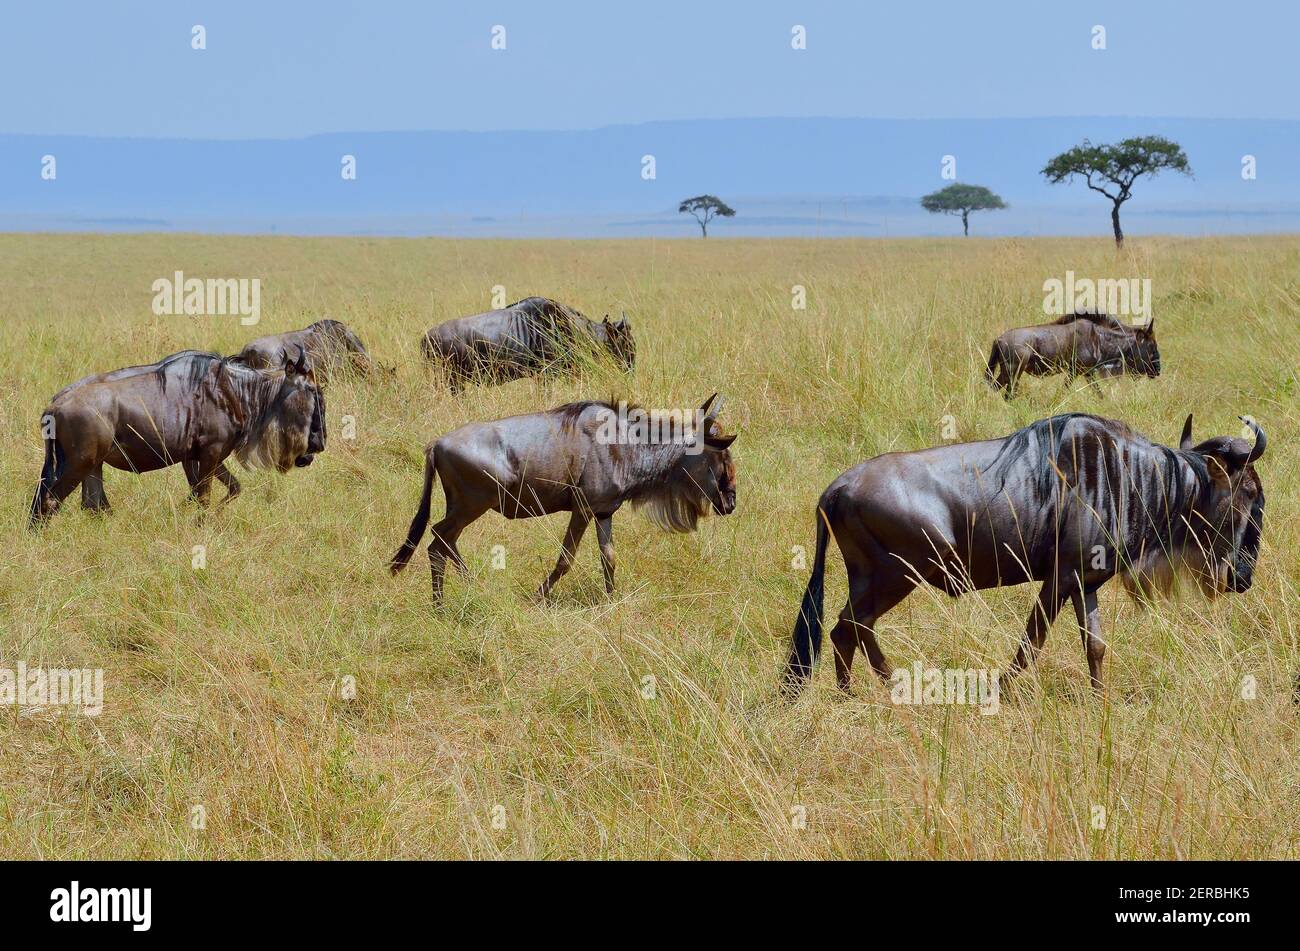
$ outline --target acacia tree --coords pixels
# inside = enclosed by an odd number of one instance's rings
[[[679,208],[679,213],[691,213],[699,223],[702,230],[703,237],[707,238],[707,223],[715,217],[732,217],[737,213],[715,196],[706,194],[687,199],[681,202]]]
[[[1117,249],[1123,245],[1123,234],[1120,223],[1120,208],[1131,196],[1131,189],[1137,178],[1143,175],[1156,175],[1160,170],[1169,169],[1191,177],[1192,173],[1187,157],[1180,145],[1159,135],[1128,138],[1115,145],[1094,145],[1088,140],[1051,160],[1041,172],[1052,185],[1078,176],[1082,177],[1089,188],[1106,196],[1112,203],[1111,219]]]
[[[920,202],[923,208],[932,213],[960,215],[965,236],[969,235],[968,215],[973,211],[1002,209],[1007,206],[1002,199],[986,187],[956,183],[923,197]]]

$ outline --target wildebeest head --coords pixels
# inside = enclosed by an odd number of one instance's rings
[[[629,372],[634,369],[635,359],[635,340],[628,320],[624,312],[618,321],[611,322],[606,315],[602,324],[605,334],[604,344],[608,351],[621,366]]]
[[[324,396],[316,380],[308,355],[304,349],[297,347],[295,356],[286,355],[282,372],[266,371],[269,386],[274,388],[238,453],[238,457],[245,466],[271,468],[283,473],[295,466],[304,467],[310,465],[316,454],[324,450],[326,445],[326,420]]]
[[[360,338],[342,322],[331,318],[326,318],[312,324],[310,328],[334,344],[340,354],[346,353],[353,368],[363,375],[369,372],[372,366],[370,357]]]
[[[1192,526],[1199,550],[1187,552],[1187,557],[1202,588],[1211,595],[1223,592],[1243,592],[1250,589],[1261,538],[1265,497],[1261,481],[1253,465],[1264,453],[1268,441],[1262,429],[1252,421],[1244,420],[1255,436],[1253,445],[1242,439],[1220,435],[1193,445],[1192,418],[1189,414],[1180,439],[1180,450],[1197,453],[1205,460],[1209,478],[1209,488],[1204,502],[1192,517],[1197,523]]]
[[[1134,370],[1150,377],[1158,377],[1161,371],[1160,354],[1154,334],[1154,318],[1144,326],[1134,328],[1134,337],[1132,343],[1126,347],[1123,356],[1126,364]]]

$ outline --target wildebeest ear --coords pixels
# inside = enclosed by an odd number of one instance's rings
[[[1189,413],[1184,424],[1180,438],[1179,447],[1182,450],[1188,450],[1193,448],[1192,431],[1193,415]]]
[[[705,435],[705,446],[710,449],[721,451],[727,450],[731,444],[735,441],[737,434],[726,436]]]

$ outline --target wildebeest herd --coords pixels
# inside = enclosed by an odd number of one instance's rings
[[[950,594],[1030,582],[1042,584],[1021,644],[1004,678],[1030,664],[1065,601],[1072,603],[1095,687],[1102,688],[1104,654],[1096,592],[1115,575],[1139,598],[1168,589],[1176,572],[1189,573],[1209,594],[1250,589],[1262,531],[1265,492],[1255,467],[1268,441],[1252,420],[1253,442],[1224,435],[1194,442],[1189,414],[1176,448],[1154,443],[1121,422],[1079,413],[1043,419],[1003,438],[883,454],[845,471],[823,492],[817,505],[814,564],[798,615],[782,684],[786,696],[796,695],[809,678],[820,650],[826,553],[833,538],[848,570],[849,597],[831,633],[838,686],[847,690],[857,648],[883,679],[892,672],[874,632],[877,621],[916,588],[927,584]],[[279,471],[308,466],[327,445],[325,387],[338,373],[370,374],[376,366],[358,336],[337,320],[321,320],[302,330],[253,340],[232,357],[187,349],[149,364],[88,376],[55,393],[42,417],[44,463],[31,508],[31,526],[42,524],[79,485],[84,508],[107,510],[103,465],[139,473],[181,464],[196,502],[206,504],[213,478],[225,485],[227,503],[241,487],[224,463],[232,454],[242,465]],[[716,393],[670,433],[634,430],[618,439],[601,438],[615,404],[592,400],[461,427],[427,445],[420,502],[405,540],[388,563],[393,574],[406,566],[430,523],[434,483],[442,480],[446,511],[431,527],[428,551],[434,604],[442,599],[446,562],[466,568],[456,543],[464,529],[491,509],[510,519],[570,512],[558,562],[536,592],[543,600],[571,566],[585,531],[594,520],[606,590],[614,588],[613,514],[629,503],[669,531],[693,531],[702,517],[736,510],[737,476]],[[606,360],[627,371],[635,368],[635,340],[627,317],[597,322],[549,298],[531,297],[501,309],[448,321],[423,335],[421,351],[452,390],[577,368],[586,360]],[[993,343],[986,378],[1010,399],[1022,374],[1160,374],[1160,358],[1151,323],[1134,329],[1103,313],[1076,313],[1049,324],[1006,331]]]

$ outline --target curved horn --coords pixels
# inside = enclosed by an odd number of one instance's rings
[[[1189,412],[1183,427],[1180,439],[1179,448],[1182,450],[1188,450],[1192,448],[1194,444],[1192,440],[1192,430],[1193,416]]]
[[[1239,417],[1243,423],[1247,425],[1255,434],[1255,441],[1254,445],[1248,454],[1244,457],[1243,465],[1250,464],[1259,459],[1263,454],[1266,448],[1267,442],[1267,438],[1264,432],[1253,420],[1249,420],[1244,417]]]
[[[708,418],[711,416],[710,409],[714,403],[718,396],[719,395],[715,392],[704,402],[701,408],[701,413],[704,418]]]

